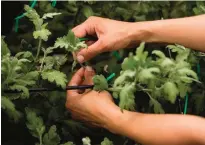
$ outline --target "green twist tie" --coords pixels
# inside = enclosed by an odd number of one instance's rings
[[[85,38],[79,38],[80,41],[86,41],[91,39],[87,38],[83,37]]]
[[[57,2],[56,0],[51,0],[52,2],[52,6],[55,7]]]
[[[114,51],[113,54],[119,61],[121,58],[121,57],[117,51]]]
[[[184,113],[185,115],[187,113],[188,103],[188,93],[186,93],[185,100]]]
[[[18,32],[19,20],[20,19],[24,17],[26,13],[24,13],[21,15],[16,17],[15,20],[16,20],[15,23],[15,32]],[[32,0],[34,1],[30,1],[30,5],[32,5],[29,7],[34,8],[37,2],[37,0]]]
[[[115,75],[115,73],[113,73],[105,79],[108,81],[111,80]]]

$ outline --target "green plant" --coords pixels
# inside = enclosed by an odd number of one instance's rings
[[[2,93],[1,102],[3,113],[8,114],[8,120],[24,124],[36,140],[36,144],[45,145],[70,145],[86,143],[107,145],[118,144],[125,144],[130,141],[104,131],[97,133],[91,128],[84,126],[81,122],[77,122],[71,119],[69,112],[65,108],[65,92],[56,91],[50,92],[29,92],[29,89],[45,87],[51,88],[55,87],[64,88],[71,77],[77,63],[72,56],[79,48],[87,48],[86,44],[78,38],[76,38],[71,30],[74,26],[82,22],[91,15],[100,16],[125,21],[138,21],[173,18],[189,16],[204,13],[205,2],[144,2],[140,1],[136,2],[102,2],[92,1],[84,2],[74,1],[56,2],[61,6],[54,8],[48,1],[42,1],[33,9],[25,5],[26,17],[24,20],[24,25],[20,25],[18,35],[12,35],[1,38],[1,49]],[[190,94],[188,107],[189,113],[198,114],[203,116],[205,100],[204,86],[205,82],[204,57],[203,53],[196,52],[179,45],[168,45],[167,48],[157,45],[151,46],[142,42],[135,52],[129,52],[126,50],[119,51],[119,55],[124,58],[123,64],[119,63],[112,53],[102,54],[99,56],[109,56],[108,60],[98,60],[98,57],[89,62],[96,70],[97,75],[93,78],[95,84],[94,89],[98,91],[107,90],[111,92],[122,109],[134,110],[142,112],[169,113],[178,113],[178,109],[172,109],[167,108],[167,104],[176,108],[177,96],[181,97],[182,103],[187,92]],[[106,78],[111,73],[115,73],[117,77],[107,82]],[[196,64],[200,64],[201,71],[198,75]],[[17,91],[15,93],[4,92],[7,90]],[[28,18],[34,24],[32,25],[28,22]],[[101,138],[95,142],[96,136]],[[148,98],[145,104],[142,100]],[[91,139],[83,138],[88,135]],[[19,43],[14,43],[15,39]],[[84,134],[80,136],[79,132]]]

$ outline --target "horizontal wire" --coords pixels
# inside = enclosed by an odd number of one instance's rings
[[[68,86],[64,89],[60,88],[31,88],[30,87],[29,92],[39,92],[48,91],[46,92],[51,91],[64,91],[69,90],[84,89],[91,89],[95,86],[93,85],[82,85],[80,86]],[[2,92],[7,93],[20,93],[24,91],[20,90],[5,90]]]

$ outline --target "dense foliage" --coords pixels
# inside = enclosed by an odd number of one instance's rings
[[[67,83],[75,71],[79,66],[72,56],[78,49],[87,47],[86,43],[75,37],[73,33],[70,29],[82,22],[89,17],[93,15],[131,22],[138,21],[173,18],[182,17],[205,13],[205,2],[145,2],[141,1],[137,2],[127,2],[123,1],[103,2],[90,1],[86,2],[77,2],[73,1],[57,2],[57,7],[52,7],[50,2],[43,1],[38,3],[34,9],[25,4],[25,16],[21,21],[17,35],[12,34],[1,39],[1,60],[2,92],[1,101],[2,109],[7,115],[10,121],[18,124],[23,123],[35,139],[37,145],[65,145],[82,144],[86,145],[95,144],[107,145],[132,143],[132,141],[120,136],[114,135],[104,130],[89,128],[85,126],[80,122],[72,120],[69,113],[65,108],[65,91],[39,92],[30,92],[29,89],[46,87],[49,88],[57,88],[65,89]],[[184,106],[185,95],[189,95],[188,112],[189,113],[205,116],[205,57],[204,53],[194,51],[177,44],[165,46],[160,44],[145,44],[143,41],[136,50],[121,50],[118,52],[123,61],[122,63],[114,53],[106,53],[85,63],[91,65],[96,69],[97,75],[93,79],[95,85],[94,89],[98,91],[107,90],[111,92],[116,102],[121,108],[130,110],[148,113],[181,113]],[[109,81],[105,79],[112,73],[116,73],[116,77]],[[12,93],[4,90],[17,91]]]

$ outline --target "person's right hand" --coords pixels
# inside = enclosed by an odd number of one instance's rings
[[[91,16],[93,17],[88,18],[85,22],[77,26],[72,30],[76,36],[77,37],[85,37],[86,35],[90,35],[95,36],[99,39],[95,42],[91,42],[91,44],[87,49],[83,49],[78,52],[77,55],[77,60],[81,63],[90,59],[98,54],[103,52],[117,50],[122,48],[126,48],[133,45],[131,37],[132,37],[132,33],[133,33],[131,28],[133,27],[132,24],[134,23],[118,21],[104,18],[97,17]]]

